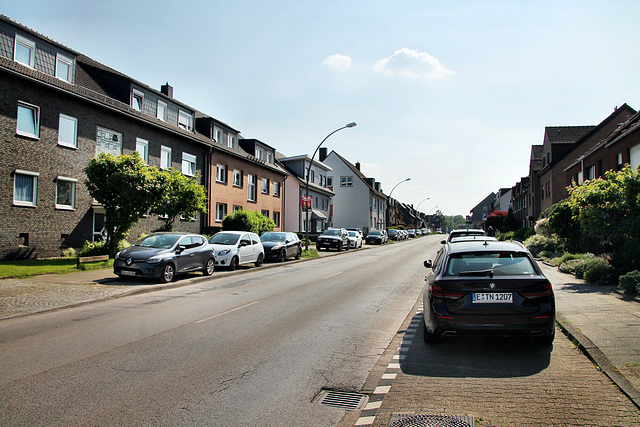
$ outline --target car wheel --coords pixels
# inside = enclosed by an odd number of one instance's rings
[[[302,248],[299,246],[296,253],[295,259],[297,260],[301,259],[302,253]]]
[[[341,244],[339,244],[337,249],[339,253],[340,252],[341,252],[343,248],[342,242],[339,243]]]
[[[213,258],[209,258],[203,269],[203,274],[206,276],[210,276],[213,274],[215,266],[215,262]]]
[[[262,253],[261,252],[258,256],[257,261],[256,259],[255,266],[257,267],[261,267],[263,263],[263,259],[264,257]]]
[[[427,343],[436,343],[439,341],[439,337],[436,333],[432,333],[428,331],[426,326],[423,320],[423,334],[424,342]]]
[[[168,283],[172,281],[174,277],[175,273],[175,268],[173,264],[169,263],[167,263],[164,267],[160,278],[163,283]]]
[[[359,247],[359,248],[363,248],[362,247],[363,244],[361,240]]]
[[[229,265],[229,269],[232,271],[236,270],[236,269],[238,265],[238,258],[234,256],[231,260]]]
[[[286,250],[284,249],[282,249],[279,254],[279,261],[281,262],[285,262],[286,260]]]
[[[351,246],[350,247],[350,242],[347,242],[346,247],[347,251],[350,250]]]

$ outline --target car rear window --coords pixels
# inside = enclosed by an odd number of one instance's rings
[[[499,252],[482,252],[480,253],[471,253],[453,254],[449,259],[446,271],[446,276],[471,276],[516,275],[532,275],[537,273],[531,261],[527,255],[523,253]]]

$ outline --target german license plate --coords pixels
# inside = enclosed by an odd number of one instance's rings
[[[513,293],[472,293],[472,303],[513,303]]]
[[[136,276],[136,272],[134,271],[125,270],[121,270],[121,275],[126,276]]]

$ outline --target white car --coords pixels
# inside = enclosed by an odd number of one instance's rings
[[[356,231],[348,231],[349,237],[349,247],[352,248],[361,248],[363,243],[362,235],[360,232]]]
[[[263,246],[257,234],[251,232],[235,231],[222,231],[209,238],[209,242],[214,248],[216,266],[227,267],[231,270],[235,270],[237,266],[252,263],[257,267],[262,266],[265,254]]]

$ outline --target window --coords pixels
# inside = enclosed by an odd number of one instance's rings
[[[309,179],[311,183],[315,183],[315,171],[311,170],[310,173],[310,177]]]
[[[227,214],[227,205],[222,203],[216,203],[216,222],[222,222],[222,221]]]
[[[591,166],[587,168],[587,175],[586,179],[588,180],[592,180],[595,179],[595,166]]]
[[[215,141],[219,143],[222,143],[222,131],[219,129],[215,129]]]
[[[270,164],[272,164],[274,163],[273,158],[273,153],[271,152],[267,152],[266,155],[266,162]]]
[[[108,154],[112,154],[116,156],[122,154],[122,134],[114,131],[103,128],[97,127],[96,146],[96,154],[103,152]]]
[[[223,183],[227,184],[227,170],[226,166],[221,164],[217,164],[217,171],[216,178],[217,182]]]
[[[167,169],[171,167],[172,165],[172,152],[171,148],[165,146],[161,146],[160,167],[162,169]]]
[[[188,153],[183,153],[182,160],[182,173],[188,176],[196,176],[196,156],[192,155]]]
[[[256,199],[256,176],[254,175],[249,174],[247,175],[248,181],[248,191],[247,196],[249,201],[255,201]]]
[[[16,34],[15,38],[14,53],[14,60],[27,66],[34,68],[35,66],[35,57],[36,43],[26,38]]]
[[[326,186],[329,187],[333,187],[332,177],[327,177],[326,182]]]
[[[275,197],[279,197],[280,195],[280,183],[278,182],[273,182],[273,196]]]
[[[37,194],[37,182],[39,174],[40,173],[20,170],[16,170],[14,174],[14,180],[13,203],[14,205],[23,206],[36,206]]]
[[[231,148],[235,148],[235,138],[233,135],[229,134],[227,140],[227,146]]]
[[[353,185],[353,177],[351,176],[342,176],[341,179],[341,187],[352,187]]]
[[[138,152],[145,163],[146,164],[148,164],[148,147],[149,143],[145,140],[140,138],[136,138],[136,151]]]
[[[280,213],[274,211],[273,214],[273,220],[275,224],[276,227],[279,227],[280,225]]]
[[[236,187],[242,187],[242,171],[238,170],[234,170],[233,175],[233,185]]]
[[[263,150],[260,148],[256,148],[255,153],[255,157],[260,160],[262,160],[263,156]]]
[[[73,71],[73,60],[60,54],[56,54],[56,69],[55,71],[56,77],[69,83],[72,83]]]
[[[132,95],[131,106],[135,109],[139,111],[143,111],[144,101],[144,94],[140,91],[133,89]]]
[[[71,210],[75,209],[75,197],[76,185],[77,179],[58,176],[56,179],[56,203],[55,205],[56,209],[64,209]]]
[[[178,125],[179,127],[189,131],[192,131],[192,119],[193,121],[192,115],[182,110],[179,111]]]
[[[262,194],[269,194],[269,180],[265,178],[263,178],[262,181],[262,188],[261,190]]]
[[[261,210],[261,213],[264,217],[269,218],[269,210]]]
[[[77,148],[77,119],[66,115],[60,114],[59,119],[58,140],[58,144],[61,145],[70,147]]]
[[[19,101],[17,115],[17,124],[16,133],[23,136],[39,138],[39,107],[20,102]]]
[[[167,121],[167,105],[165,102],[158,100],[157,107],[157,118],[163,121]]]

